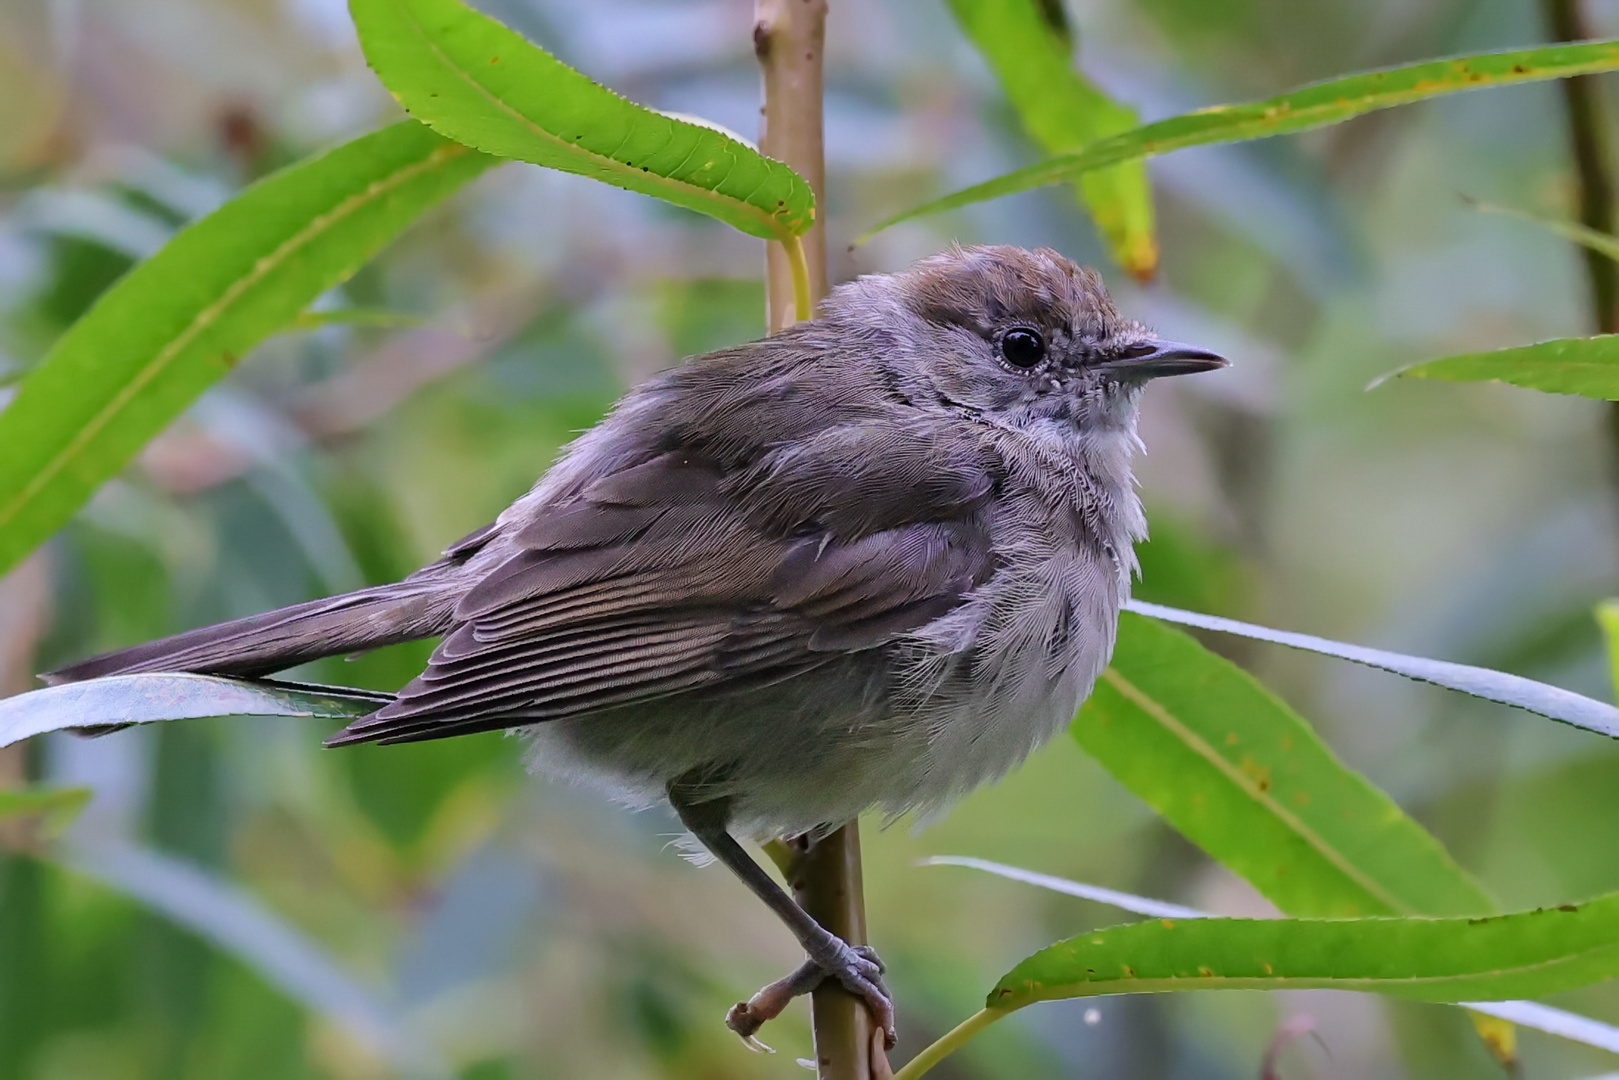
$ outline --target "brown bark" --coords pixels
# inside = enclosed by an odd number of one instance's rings
[[[808,265],[812,300],[818,304],[827,291],[824,203],[823,83],[822,64],[827,8],[826,0],[756,0],[753,38],[763,77],[764,101],[760,148],[764,153],[789,165],[809,182],[817,199],[817,223],[802,239]],[[799,903],[823,926],[854,945],[866,942],[858,824],[852,822],[825,839],[795,850],[786,877]],[[873,1029],[864,1004],[830,979],[811,996],[817,1067],[819,1080],[866,1080],[886,1073],[886,1059],[873,1063]],[[775,332],[796,321],[790,266],[781,244],[768,244],[767,304],[770,331]]]

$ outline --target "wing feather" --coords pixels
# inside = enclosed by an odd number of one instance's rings
[[[877,648],[949,611],[995,570],[985,508],[1000,476],[998,465],[925,425],[865,425],[825,429],[811,438],[767,449],[755,460],[725,464],[685,447],[652,454],[580,486],[572,495],[499,525],[505,536],[476,535],[478,546],[502,553],[455,607],[456,628],[438,646],[426,671],[381,710],[352,724],[333,741],[411,741],[574,716],[678,693],[713,692],[792,676],[846,652]]]

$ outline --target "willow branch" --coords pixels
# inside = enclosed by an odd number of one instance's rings
[[[1601,100],[1596,77],[1587,75],[1560,80],[1559,85],[1565,101],[1570,152],[1577,176],[1579,221],[1593,230],[1612,235],[1615,223],[1614,188]],[[1599,333],[1613,333],[1619,329],[1619,266],[1596,251],[1582,248],[1594,324]],[[1551,37],[1558,41],[1576,41],[1590,37],[1578,0],[1542,0]]]
[[[811,315],[813,307],[827,292],[824,204],[825,177],[822,114],[822,62],[827,0],[755,0],[754,46],[762,71],[765,101],[760,147],[764,153],[788,164],[809,182],[817,198],[817,223],[798,245],[768,245],[767,301],[772,333]],[[852,822],[826,838],[797,850],[785,873],[799,903],[826,929],[851,943],[865,943],[866,935],[858,826]],[[816,1062],[819,1080],[866,1080],[887,1073],[886,1060],[874,1062],[872,1025],[863,1003],[829,979],[812,996]]]
[[[765,102],[760,142],[762,152],[791,166],[809,183],[816,196],[817,222],[801,239],[803,251],[802,280],[807,278],[810,302],[817,303],[826,294],[826,249],[823,211],[825,179],[822,108],[823,89],[822,60],[827,0],[755,0],[754,46],[762,71]],[[773,332],[809,315],[799,311],[795,299],[793,259],[786,246],[773,243],[768,246],[768,286],[769,326]]]
[[[1615,223],[1614,185],[1599,86],[1594,76],[1582,76],[1558,81],[1565,103],[1570,152],[1577,180],[1579,221],[1590,229],[1612,235]],[[1587,281],[1593,324],[1598,333],[1609,334],[1619,330],[1619,265],[1588,246],[1581,250]],[[1591,37],[1578,0],[1541,0],[1550,36],[1556,41],[1574,41]],[[1619,486],[1619,402],[1608,406],[1607,417],[1612,482]]]

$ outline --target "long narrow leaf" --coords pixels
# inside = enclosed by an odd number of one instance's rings
[[[1234,919],[1151,920],[1088,933],[1042,950],[1015,966],[988,995],[987,1006],[1003,1012],[1043,1000],[1103,994],[1213,989],[1287,989],[1326,988],[1375,992],[1425,1001],[1454,1003],[1545,996],[1619,976],[1619,894],[1610,894],[1582,904],[1486,918]]]
[[[1289,914],[1310,916],[1415,913],[1429,915],[1480,914],[1496,910],[1489,896],[1450,857],[1438,842],[1373,785],[1338,760],[1303,719],[1241,669],[1205,649],[1186,634],[1132,612],[1121,614],[1115,659],[1070,729],[1079,744],[1176,828]],[[1515,1038],[1509,1026],[1491,1018],[1474,1016],[1474,1022],[1491,1053],[1505,1063],[1513,1060]]]
[[[1517,708],[1610,737],[1619,737],[1619,708],[1551,685],[1490,669],[1405,655],[1133,600],[1127,606],[1130,611],[1161,620],[1283,645],[1291,648],[1328,655]]]
[[[1494,909],[1489,898],[1432,837],[1377,788],[1338,760],[1301,717],[1244,671],[1207,650],[1183,632],[1128,611],[1121,616],[1114,661],[1070,728],[1081,746],[1188,838],[1245,879],[1285,912],[1296,915],[1485,914]]]
[[[1312,84],[1260,102],[1207,108],[1136,128],[1096,142],[1075,153],[1061,155],[915,207],[883,221],[861,237],[861,241],[901,221],[1068,180],[1093,170],[1198,145],[1259,139],[1337,123],[1368,112],[1408,104],[1459,91],[1588,74],[1619,69],[1619,41],[1596,41],[1426,61]]]
[[[976,869],[1008,879],[1069,895],[1119,907],[1123,910],[1153,918],[1185,919],[1217,917],[1210,913],[1163,901],[1061,878],[978,858],[958,856],[934,856],[921,861],[920,865],[949,865]],[[1468,1010],[1619,1054],[1619,1028],[1584,1016],[1535,1002],[1520,1001],[1461,1002]]]
[[[1464,382],[1494,381],[1545,392],[1574,395],[1610,401],[1619,400],[1619,335],[1601,335],[1589,337],[1556,339],[1535,344],[1478,353],[1462,354],[1423,362],[1393,373],[1399,377]]]
[[[121,470],[144,445],[264,338],[292,322],[317,296],[346,278],[414,219],[496,161],[406,121],[274,174],[175,236],[162,250],[128,274],[64,335],[0,415],[0,574],[7,570],[70,518],[100,484]]]
[[[1106,95],[1074,67],[1069,41],[1049,22],[1036,0],[950,0],[950,6],[961,26],[994,71],[1029,135],[1049,154],[1075,151],[1098,139],[1134,128],[1138,122],[1137,112]],[[1159,260],[1151,193],[1144,162],[1137,160],[1083,174],[1076,182],[1078,199],[1087,207],[1114,260],[1130,274],[1144,281],[1154,274]]]
[[[232,716],[319,717],[346,720],[369,713],[391,699],[389,695],[343,688],[232,679],[199,675],[135,674],[102,678],[50,687],[0,700],[0,747],[51,731],[86,728],[94,729],[172,720]]]
[[[1619,892],[1581,904],[1485,918],[1231,919],[1223,918],[1157,919],[1091,932],[1045,948],[1017,964],[991,991],[982,1010],[922,1052],[895,1075],[895,1080],[915,1080],[983,1029],[1016,1010],[1040,1001],[1103,995],[1225,989],[1267,990],[1326,989],[1361,991],[1439,1003],[1504,1002],[1493,1015],[1536,1016],[1533,1004],[1509,999],[1559,993],[1619,976]]]
[[[719,131],[644,108],[599,85],[507,27],[455,0],[351,0],[350,8],[368,61],[378,76],[411,114],[445,135],[485,152],[584,175],[713,216],[753,236],[785,240],[809,230],[815,219],[814,195],[807,182],[789,168]]]
[[[1588,248],[1613,260],[1619,261],[1619,237],[1591,228],[1576,221],[1553,217],[1468,198],[1467,203],[1480,212],[1504,215],[1538,226],[1576,244]]]
[[[920,866],[956,866],[979,870],[1022,883],[1029,884],[1067,895],[1117,907],[1130,912],[1150,917],[1175,919],[1212,917],[1207,913],[1181,905],[1060,878],[988,860],[965,856],[932,856],[919,861]]]

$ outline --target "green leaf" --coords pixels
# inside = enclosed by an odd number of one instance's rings
[[[1619,41],[1596,41],[1426,61],[1312,84],[1257,103],[1211,107],[1150,124],[1097,141],[1077,153],[1065,154],[937,199],[889,218],[868,231],[857,243],[901,221],[1068,180],[1093,170],[1198,145],[1259,139],[1334,124],[1371,111],[1408,104],[1459,91],[1609,71],[1619,68]]]
[[[1467,203],[1479,211],[1512,217],[1541,227],[1565,239],[1595,251],[1611,259],[1619,261],[1619,238],[1570,220],[1552,217],[1472,199],[1466,199]]]
[[[1200,910],[1102,887],[1064,879],[978,858],[958,856],[935,856],[921,860],[918,865],[944,865],[968,867],[1027,884],[1117,907],[1136,914],[1173,920],[1218,917]],[[1522,1001],[1470,1002],[1462,1004],[1476,1015],[1481,1013],[1502,1021],[1531,1027],[1557,1036],[1619,1053],[1619,1028],[1584,1016],[1534,1002]]]
[[[393,698],[389,695],[346,688],[280,682],[240,680],[213,676],[174,674],[136,674],[106,677],[45,688],[0,700],[0,748],[46,732],[73,729],[105,730],[135,724],[175,720],[232,716],[317,717],[346,720],[367,714]]]
[[[497,21],[455,0],[351,0],[350,8],[368,63],[410,114],[449,137],[485,152],[587,176],[708,214],[754,236],[783,241],[808,231],[815,219],[814,195],[808,183],[789,168],[722,132],[644,108],[604,88]]]
[[[0,419],[0,574],[69,520],[100,484],[122,469],[142,447],[262,339],[286,326],[321,293],[344,280],[421,213],[496,162],[409,121],[365,136],[272,175],[176,235],[163,249],[118,281],[62,338],[22,384]]]
[[[1594,608],[1594,615],[1602,631],[1607,648],[1610,678],[1617,697],[1619,694],[1619,600],[1610,599],[1601,602]]]
[[[1612,738],[1619,738],[1619,708],[1561,688],[1490,669],[1390,652],[1139,601],[1128,601],[1127,610],[1154,618],[1336,657],[1523,710]]]
[[[1073,64],[1070,44],[1036,0],[949,0],[951,8],[962,27],[991,66],[1028,133],[1048,154],[1075,151],[1098,139],[1129,130],[1139,122],[1135,111],[1111,98],[1082,75]],[[1077,196],[1087,206],[1115,261],[1138,280],[1150,279],[1159,262],[1151,193],[1144,162],[1137,160],[1086,173],[1076,179]]]
[[[1340,762],[1301,717],[1244,671],[1207,650],[1185,633],[1128,611],[1121,615],[1115,658],[1070,728],[1080,745],[1171,824],[1289,914],[1315,916],[1485,914],[1494,909],[1491,900],[1430,835],[1375,786]]]
[[[1427,832],[1375,786],[1340,762],[1301,717],[1243,670],[1208,651],[1184,633],[1132,612],[1123,612],[1113,661],[1070,728],[1079,744],[1176,828],[1290,915],[1315,916],[1398,914],[1480,914],[1496,910],[1493,901]],[[1497,1019],[1475,1016],[1472,1021],[1492,1054],[1505,1064],[1513,1061],[1515,1037],[1510,1027]]]
[[[0,791],[0,821],[26,816],[43,815],[48,829],[55,830],[65,826],[88,804],[92,796],[91,789],[83,787],[59,788],[29,787]]]
[[[1550,393],[1567,394],[1612,401],[1619,400],[1619,335],[1601,335],[1592,337],[1556,339],[1531,345],[1478,353],[1462,354],[1424,362],[1395,372],[1399,377],[1464,382],[1495,381]]]
[[[987,1008],[1003,1012],[1044,1000],[1105,994],[1217,989],[1291,989],[1324,988],[1375,992],[1435,1003],[1541,997],[1619,976],[1619,894],[1609,894],[1583,904],[1484,918],[1244,919],[1153,920],[1085,934],[1043,949],[1015,966],[988,995]]]

